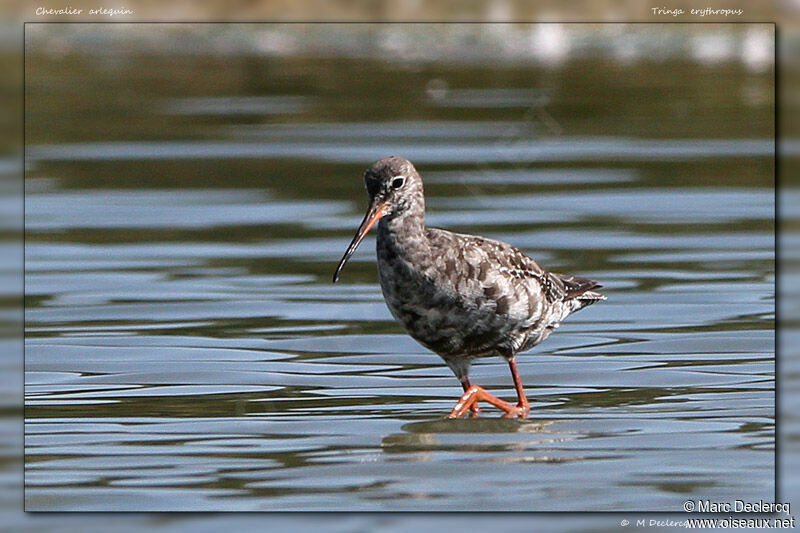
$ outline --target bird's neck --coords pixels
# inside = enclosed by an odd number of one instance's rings
[[[426,232],[424,212],[420,213],[409,213],[390,218],[381,218],[378,229],[378,247],[386,248],[390,255],[395,255],[407,259],[427,249],[429,245]]]

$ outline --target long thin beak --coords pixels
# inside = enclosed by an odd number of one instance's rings
[[[384,214],[384,209],[388,203],[384,201],[374,201],[367,210],[366,214],[355,235],[338,265],[334,274],[333,279],[334,284],[338,281],[340,272],[346,263],[353,254],[363,239],[374,225]]]

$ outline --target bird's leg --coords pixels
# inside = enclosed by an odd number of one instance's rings
[[[465,393],[471,388],[471,385],[468,377],[464,375],[464,377],[460,379],[463,389]],[[471,416],[477,416],[480,412],[480,408],[477,402],[475,402],[470,406]]]
[[[517,416],[526,417],[530,410],[529,403],[525,393],[523,384],[520,376],[518,370],[515,359],[512,356],[508,361],[518,398],[518,402],[517,406],[518,410]]]
[[[484,401],[506,412],[504,417],[517,417],[526,418],[530,410],[529,404],[518,371],[515,360],[511,357],[509,363],[518,397],[518,404],[515,405],[498,398],[479,386],[469,386],[469,382],[466,378],[462,380],[462,386],[466,389],[464,393],[449,415],[449,418],[458,418],[465,415],[469,411],[474,412],[474,408],[478,407],[478,402]]]
[[[464,415],[481,401],[485,401],[490,404],[506,412],[507,416],[525,416],[526,412],[525,413],[517,406],[498,398],[479,386],[471,386],[462,396],[449,415],[448,418],[458,418]]]

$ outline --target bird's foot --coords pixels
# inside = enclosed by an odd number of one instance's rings
[[[529,406],[525,405],[519,405],[519,404],[513,407],[513,411],[507,412],[503,415],[503,418],[527,418],[530,412]]]
[[[524,404],[515,405],[498,398],[479,386],[472,386],[467,389],[448,416],[450,418],[458,418],[464,416],[469,410],[473,416],[480,412],[478,402],[484,401],[506,412],[504,417],[512,417],[527,418],[530,410],[528,404]]]

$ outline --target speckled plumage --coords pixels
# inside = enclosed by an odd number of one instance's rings
[[[409,160],[391,156],[373,164],[364,175],[371,207],[340,268],[372,225],[379,219],[377,242],[378,271],[383,294],[391,312],[413,338],[442,357],[462,382],[468,384],[469,365],[473,358],[498,355],[512,361],[517,353],[531,348],[546,338],[568,315],[606,297],[594,291],[599,285],[591,280],[548,272],[519,250],[504,242],[425,226],[425,203],[421,178]]]

